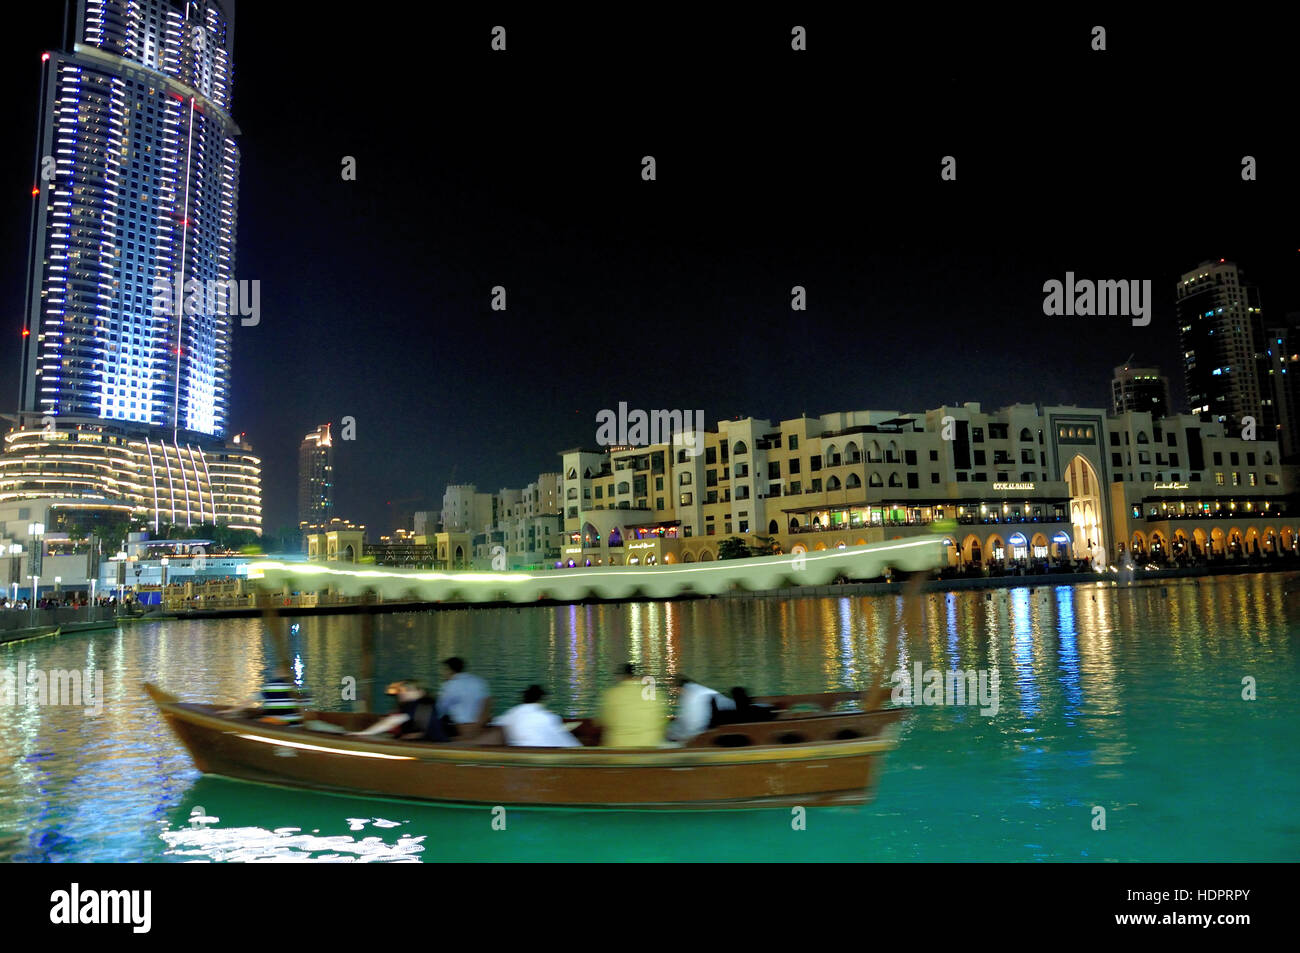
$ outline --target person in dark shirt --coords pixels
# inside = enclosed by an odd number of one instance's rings
[[[437,701],[420,683],[409,679],[393,683],[387,690],[388,694],[396,696],[397,710],[363,731],[351,733],[357,735],[373,735],[394,731],[402,740],[416,740],[443,743],[449,740],[437,712]]]

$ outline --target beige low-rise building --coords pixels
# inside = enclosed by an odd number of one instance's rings
[[[1187,415],[1153,419],[1151,413],[1108,414],[1104,409],[1018,404],[989,413],[971,403],[919,413],[857,411],[771,422],[753,419],[722,421],[704,437],[702,454],[665,444],[605,450],[577,448],[563,452],[564,535],[558,565],[616,565],[716,560],[722,540],[737,536],[756,552],[794,553],[944,532],[952,567],[1083,561],[1098,567],[1137,557],[1238,556],[1292,551],[1300,523],[1289,502],[1294,469],[1282,466],[1276,442],[1248,440],[1225,433],[1224,425]]]

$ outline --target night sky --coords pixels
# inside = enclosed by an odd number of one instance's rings
[[[945,403],[1037,402],[1108,406],[1111,369],[1130,356],[1162,366],[1183,409],[1174,303],[1176,278],[1207,258],[1235,260],[1260,287],[1266,317],[1300,310],[1294,93],[1283,22],[1183,13],[1178,26],[1089,13],[1108,28],[1107,52],[1090,51],[1092,21],[1036,13],[1032,26],[972,14],[956,20],[919,7],[913,20],[844,20],[825,14],[732,18],[636,5],[636,19],[569,20],[501,13],[445,14],[440,5],[331,6],[245,0],[236,11],[234,118],[242,128],[237,277],[261,280],[261,324],[235,328],[231,422],[263,455],[266,528],[296,523],[296,446],[315,424],[355,417],[358,439],[337,449],[337,512],[386,533],[414,508],[437,508],[446,482],[518,487],[560,464],[559,450],[594,443],[597,411],[616,407],[704,409],[706,420],[749,415],[771,419],[868,408],[920,411]],[[15,344],[21,334],[40,53],[60,43],[63,2],[17,4],[2,36],[9,146],[0,165],[0,296]],[[1124,317],[1044,317],[1042,283],[1070,271],[1089,279],[1151,279],[1155,298],[1152,324],[1137,329]],[[4,410],[17,399],[17,349],[0,362]],[[790,51],[793,24],[808,27],[808,52]],[[507,26],[507,52],[490,51],[491,26]],[[1258,159],[1259,182],[1241,182],[1241,157]],[[957,157],[957,182],[939,181],[942,156]],[[793,285],[807,287],[808,311],[790,311]],[[490,310],[492,286],[506,286],[508,311]],[[658,181],[641,181],[641,156],[656,157]],[[342,156],[357,158],[357,181],[342,181]]]

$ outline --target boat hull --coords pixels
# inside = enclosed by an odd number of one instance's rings
[[[755,746],[633,749],[607,748],[545,748],[417,744],[325,734],[217,715],[216,707],[181,703],[152,686],[146,686],[167,722],[204,773],[257,782],[349,794],[466,805],[639,810],[724,810],[865,803],[869,798],[883,754],[894,747],[894,740],[879,730],[866,737]]]

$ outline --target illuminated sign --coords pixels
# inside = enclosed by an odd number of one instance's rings
[[[1071,541],[1069,536],[1064,532],[1057,532],[1052,538],[1054,542],[1062,544],[1070,544]]]
[[[1011,535],[1008,539],[1009,544],[1013,546],[1024,546],[1027,542],[1026,537],[1021,533],[1018,532]]]
[[[1165,482],[1167,483],[1154,483],[1152,487],[1156,490],[1181,490],[1190,488],[1188,483]]]
[[[580,554],[583,550],[579,547],[575,547],[571,548],[565,548],[563,552],[567,555],[574,554]]]
[[[649,549],[655,547],[656,543],[654,542],[640,542],[628,544],[626,548],[630,550]]]
[[[1031,491],[1035,489],[1035,483],[1010,483],[1004,482],[1000,483],[996,482],[991,485],[994,490],[1013,491],[1026,490]]]

